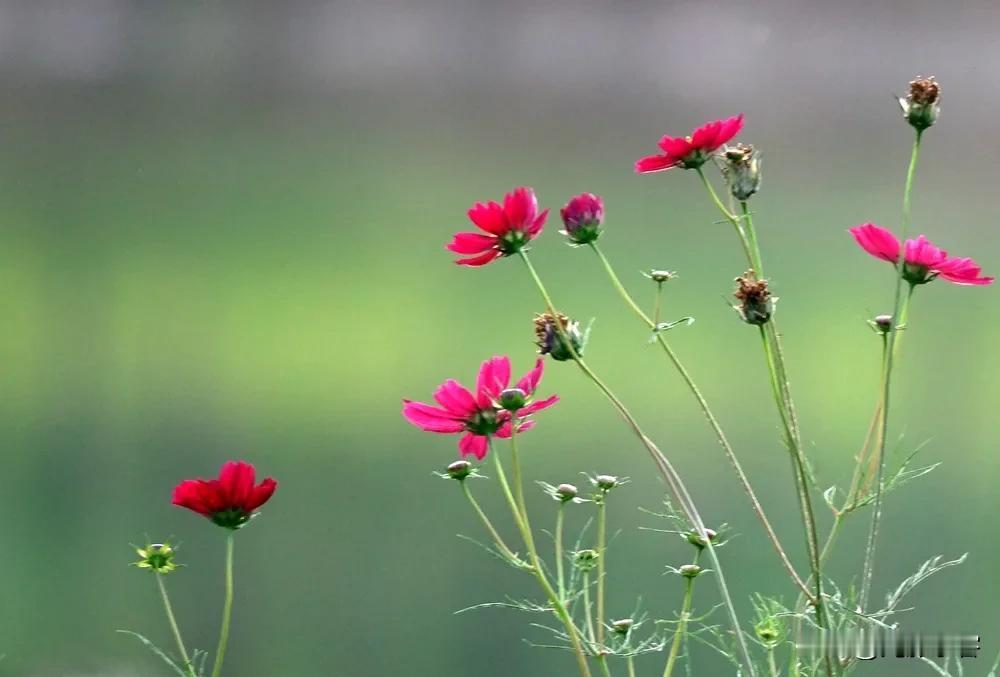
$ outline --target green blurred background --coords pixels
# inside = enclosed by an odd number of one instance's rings
[[[712,402],[798,566],[806,568],[791,479],[755,335],[727,307],[733,278],[743,270],[739,248],[688,172],[636,177],[630,167],[665,132],[681,134],[705,120],[746,112],[744,135],[764,153],[764,192],[752,203],[774,288],[802,423],[821,482],[845,484],[874,403],[879,343],[863,322],[891,304],[890,271],[856,249],[845,228],[866,220],[898,227],[902,178],[911,136],[892,98],[915,74],[937,74],[944,90],[943,118],[928,134],[914,200],[916,228],[955,253],[975,256],[989,273],[1000,271],[1000,244],[995,215],[1000,12],[993,3],[862,2],[497,3],[442,0],[314,3],[27,1],[0,3],[0,294],[3,298],[0,537],[0,675],[167,675],[162,664],[117,628],[129,628],[170,646],[152,578],[131,567],[130,543],[175,536],[186,567],[168,580],[190,646],[213,648],[221,598],[222,531],[170,503],[170,489],[182,478],[213,474],[226,458],[246,458],[281,483],[262,517],[237,537],[237,601],[228,675],[572,675],[569,656],[528,646],[544,639],[513,611],[453,612],[480,602],[535,594],[531,582],[455,536],[480,534],[457,489],[430,474],[456,457],[455,438],[420,433],[400,418],[400,397],[423,399],[447,376],[470,383],[481,359],[509,353],[519,374],[533,362],[531,315],[542,307],[519,262],[506,259],[479,271],[456,267],[443,247],[471,204],[525,183],[553,210],[581,190],[601,193],[608,204],[604,249],[643,302],[653,296],[639,269],[673,268],[667,315],[698,318],[670,338]],[[892,429],[942,468],[890,497],[875,581],[879,596],[932,555],[972,552],[966,564],[926,583],[913,597],[907,628],[982,634],[984,651],[970,674],[983,674],[998,649],[995,419],[1000,397],[996,291],[937,283],[919,290],[899,367]],[[710,523],[729,522],[740,536],[722,552],[733,594],[747,616],[751,592],[794,595],[694,402],[607,284],[590,253],[565,247],[552,218],[532,254],[563,310],[596,321],[588,356],[676,463]],[[636,528],[659,525],[638,508],[656,508],[665,490],[640,447],[601,397],[571,366],[550,364],[541,391],[563,397],[524,441],[529,477],[559,483],[589,470],[633,477],[611,505],[610,615],[628,615],[638,594],[659,617],[672,617],[682,590],[662,569],[691,557],[683,543]],[[845,585],[859,568],[867,514],[850,522],[831,570]],[[858,672],[875,675],[931,674],[923,665],[884,660]],[[729,674],[706,650],[698,652],[693,675]],[[476,489],[511,535],[492,481]],[[551,519],[552,504],[537,491],[530,498],[539,527]],[[706,611],[717,599],[711,583],[702,585],[695,606]],[[640,674],[660,674],[660,656],[640,661]]]

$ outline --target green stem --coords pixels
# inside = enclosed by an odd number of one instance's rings
[[[566,593],[565,588],[564,561],[563,535],[564,527],[564,511],[565,504],[560,502],[557,512],[555,532],[555,549],[558,591],[560,601],[565,602]]]
[[[774,654],[774,647],[770,645],[767,649],[768,662],[770,674],[770,677],[778,677],[777,667],[776,666]]]
[[[546,577],[536,550],[524,508],[523,491],[520,466],[517,450],[517,421],[511,421],[512,433],[511,437],[512,461],[517,484],[515,493],[520,499],[515,498],[503,468],[499,454],[492,450],[499,481],[510,506],[516,523],[520,531],[529,555],[532,572],[548,599],[556,615],[563,624],[572,646],[581,677],[591,677],[584,650],[580,639],[580,633],[573,622],[565,605],[551,585]]]
[[[686,629],[692,606],[693,590],[695,577],[684,578],[686,582],[685,591],[679,622],[673,638],[672,644],[664,670],[663,677],[671,677],[679,652]]]
[[[720,199],[711,183],[704,174],[703,170],[700,167],[696,169],[697,173],[708,193],[710,198],[719,210],[732,225],[743,247],[747,259],[753,267],[753,257],[747,237],[738,219],[729,210]]]
[[[221,628],[213,669],[211,673],[212,677],[220,677],[229,637],[234,587],[233,582],[234,538],[235,532],[231,532],[227,535],[225,577],[225,598]]]
[[[463,492],[494,542],[507,559],[513,564],[518,565],[523,564],[517,556],[505,543],[479,504],[473,496],[468,486],[467,482],[464,480],[460,482]]]
[[[560,323],[556,322],[556,329],[580,369],[605,395],[646,449],[666,482],[679,506],[689,521],[704,541],[715,573],[722,603],[726,609],[735,640],[739,649],[740,657],[749,677],[756,677],[756,669],[752,661],[716,551],[706,533],[704,523],[691,497],[679,475],[667,458],[646,434],[628,409],[577,353]],[[519,254],[542,297],[550,314],[557,316],[556,308],[526,253],[522,250]]]
[[[634,662],[634,657],[630,654],[626,659],[628,671],[628,677],[636,677],[636,674]]]
[[[749,499],[754,512],[760,522],[779,557],[783,566],[794,583],[812,600],[813,598],[807,585],[797,573],[770,522],[752,486],[722,428],[705,398],[691,376],[669,344],[662,333],[657,333],[657,339],[671,363],[680,375],[697,402],[714,433]],[[644,323],[655,331],[657,323],[649,318],[630,295],[601,249],[593,242],[592,248],[602,264],[611,282],[623,300]]]
[[[605,588],[606,566],[605,562],[606,552],[606,495],[598,504],[598,536],[597,549],[598,553],[596,618],[597,628],[597,643],[602,653],[604,649],[605,630],[604,626],[605,614]]]
[[[891,327],[888,336],[883,383],[881,418],[878,440],[878,466],[874,505],[865,556],[860,597],[861,611],[866,608],[874,573],[874,559],[879,525],[882,509],[882,482],[884,474],[885,451],[890,404],[891,381],[894,359],[896,340],[900,327],[905,325],[909,304],[914,288],[912,283],[904,299],[903,289],[905,269],[905,241],[911,220],[911,199],[914,176],[919,157],[922,135],[922,131],[917,130],[914,140],[904,186],[902,225],[899,239],[901,249],[897,265],[895,293]]]
[[[590,583],[589,572],[585,571],[582,574],[582,587],[585,617],[586,621],[586,628],[590,644],[596,647],[596,634],[594,628],[592,613],[593,608],[591,602],[589,588],[590,590]]]
[[[169,624],[185,667],[185,671],[192,677],[196,677],[193,666],[190,660],[183,641],[178,625],[176,621],[165,585],[162,579],[162,574],[156,572],[155,575]]]

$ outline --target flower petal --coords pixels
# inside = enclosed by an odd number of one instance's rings
[[[502,254],[499,250],[493,249],[473,257],[455,260],[455,264],[473,267],[477,267],[485,265],[502,256]]]
[[[277,483],[273,478],[267,477],[257,486],[253,488],[243,507],[246,513],[251,513],[269,500],[276,489]]]
[[[670,169],[677,165],[677,159],[671,156],[659,155],[643,157],[635,163],[635,173],[650,173],[662,171]]]
[[[219,481],[227,508],[242,506],[253,489],[255,482],[255,471],[253,465],[242,461],[229,461],[223,465],[219,475]]]
[[[404,406],[402,412],[403,416],[413,425],[429,432],[446,433],[453,433],[462,431],[465,427],[464,421],[458,419],[448,412],[433,406],[418,402],[404,400]]]
[[[477,203],[471,208],[467,212],[469,218],[476,226],[489,233],[499,236],[504,234],[510,229],[502,206],[493,201],[491,201],[485,204],[481,203]]]
[[[535,390],[544,372],[544,359],[537,359],[534,367],[523,377],[517,382],[517,387],[524,391],[527,395],[531,395]]]
[[[466,418],[472,415],[477,409],[476,401],[470,392],[453,379],[448,379],[434,392],[434,399],[450,413],[457,417]]]
[[[518,230],[527,231],[532,225],[536,218],[538,210],[537,199],[533,190],[527,187],[518,187],[512,192],[505,195],[503,208],[510,228]]]
[[[488,439],[486,436],[478,435],[469,432],[459,440],[459,449],[462,456],[473,455],[480,461],[486,456],[488,449]]]
[[[546,399],[533,402],[529,404],[517,412],[519,417],[524,417],[547,408],[559,401],[559,398],[556,394]]]
[[[452,241],[445,248],[455,253],[467,255],[474,254],[478,254],[491,249],[497,244],[497,238],[492,236],[469,232],[460,232],[454,234]]]
[[[498,398],[500,392],[508,387],[510,380],[510,362],[507,356],[495,356],[482,363],[477,380],[476,395],[479,408],[488,408],[493,406],[493,402]]]
[[[871,223],[868,223],[848,229],[860,247],[874,257],[893,263],[897,262],[899,258],[900,244],[896,237],[889,231]]]

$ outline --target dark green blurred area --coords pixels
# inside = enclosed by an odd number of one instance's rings
[[[741,138],[764,150],[764,189],[753,202],[805,436],[822,485],[846,484],[876,398],[879,343],[864,322],[891,304],[891,270],[857,250],[845,228],[867,220],[896,228],[910,133],[889,96],[922,69],[939,75],[945,94],[943,119],[928,134],[915,192],[915,228],[955,254],[975,256],[989,274],[1000,270],[1000,238],[994,225],[996,72],[985,61],[997,15],[985,5],[960,16],[934,45],[895,38],[887,15],[847,9],[806,47],[793,31],[830,18],[830,8],[788,13],[776,2],[755,19],[770,28],[757,61],[737,67],[725,51],[693,74],[665,59],[660,82],[628,81],[628,55],[614,53],[648,17],[690,19],[692,7],[640,8],[584,63],[524,60],[504,72],[487,61],[432,68],[391,62],[407,76],[292,81],[273,71],[231,73],[218,65],[225,43],[177,79],[144,78],[141,60],[104,79],[42,77],[14,59],[3,72],[0,171],[0,292],[4,314],[1,414],[4,490],[0,495],[0,675],[160,675],[165,666],[117,628],[135,629],[168,648],[169,636],[151,576],[130,567],[130,544],[174,535],[186,566],[167,580],[190,646],[213,648],[222,594],[223,532],[170,504],[170,490],[180,478],[211,475],[226,458],[245,458],[281,483],[274,499],[237,540],[237,601],[228,675],[570,675],[570,656],[528,646],[548,639],[511,610],[454,611],[482,602],[537,594],[530,582],[455,534],[482,537],[457,488],[430,475],[456,457],[455,438],[418,432],[399,417],[401,397],[426,400],[445,377],[471,383],[483,358],[508,353],[520,374],[534,361],[531,316],[543,307],[518,260],[503,260],[479,271],[455,267],[443,247],[474,200],[497,199],[518,184],[532,185],[553,212],[575,192],[597,191],[608,204],[604,249],[639,299],[651,305],[653,288],[637,271],[659,266],[680,272],[668,287],[666,316],[698,319],[669,337],[712,403],[800,571],[806,564],[788,462],[781,446],[756,334],[727,307],[733,278],[743,271],[737,241],[711,208],[691,172],[635,177],[630,166],[665,132],[682,133],[705,120],[744,111],[749,122]],[[930,439],[920,457],[943,467],[889,497],[874,591],[880,596],[933,555],[971,553],[966,564],[926,583],[912,598],[906,628],[982,634],[983,656],[966,669],[982,675],[1000,647],[997,570],[994,417],[1000,398],[996,291],[934,283],[918,291],[898,370],[892,429],[907,450]],[[676,463],[710,523],[728,522],[739,535],[723,552],[729,585],[749,622],[749,594],[794,595],[695,403],[602,276],[592,254],[562,244],[555,214],[531,254],[561,308],[581,319],[596,318],[588,356]],[[641,448],[600,395],[569,365],[549,364],[541,391],[563,398],[524,440],[530,479],[580,482],[580,471],[632,476],[611,506],[610,615],[631,614],[638,595],[657,617],[672,618],[683,590],[663,569],[691,557],[683,542],[636,528],[663,525],[637,509],[657,508],[665,490]],[[867,512],[849,522],[831,571],[845,587],[860,569]],[[144,55],[184,52],[138,14],[122,31],[152,30]],[[490,24],[496,9],[436,3],[431,14]],[[867,675],[931,674],[924,666],[889,660],[857,671]],[[253,14],[270,47],[281,43],[284,12]],[[482,499],[513,539],[495,482],[475,485]],[[537,490],[531,497],[535,526],[549,528],[554,506]],[[729,674],[708,650],[697,651],[693,675]],[[695,607],[705,611],[717,602],[713,583],[702,584]],[[888,40],[891,56],[877,61],[868,42]],[[363,8],[331,5],[332,17],[356,18]],[[202,9],[172,16],[170,27],[198,21]],[[930,28],[911,16],[901,29],[922,37]],[[658,656],[640,661],[640,674],[661,674]],[[508,20],[530,22],[542,11],[523,6]],[[595,7],[583,13],[598,27],[612,18]],[[603,79],[588,84],[585,71],[599,61]],[[423,27],[446,45],[462,36]],[[845,54],[841,36],[854,35],[856,51]],[[393,36],[374,33],[371,52]],[[693,50],[696,37],[674,36]]]

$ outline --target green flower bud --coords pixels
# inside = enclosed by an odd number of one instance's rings
[[[459,481],[465,480],[472,473],[472,464],[468,461],[460,460],[454,462],[447,466],[446,471],[448,476]]]
[[[596,550],[590,549],[585,549],[574,553],[574,565],[580,570],[585,572],[593,570],[597,565],[597,561],[600,555]]]
[[[525,407],[527,403],[527,394],[520,388],[515,387],[509,388],[502,391],[499,396],[499,403],[502,408],[511,412],[515,412]]]
[[[664,270],[653,269],[642,274],[655,282],[661,284],[672,279],[677,275],[675,272]]]
[[[632,628],[634,624],[633,618],[625,618],[613,621],[612,621],[611,625],[614,632],[621,636],[626,636]]]
[[[166,574],[175,570],[178,566],[173,560],[177,551],[168,543],[161,544],[149,544],[141,548],[136,548],[137,553],[141,559],[134,563],[136,567],[147,569],[155,573],[162,574]]]
[[[687,578],[693,579],[701,574],[703,570],[698,564],[686,564],[678,568],[678,573]]]
[[[562,502],[567,502],[577,497],[578,493],[577,487],[571,484],[565,483],[559,485],[556,489],[556,494]]]
[[[595,479],[595,483],[598,488],[606,492],[618,486],[619,481],[617,477],[609,475],[598,475]]]
[[[692,530],[687,534],[686,538],[688,542],[695,546],[700,550],[704,548],[707,545],[699,534],[697,530]],[[714,542],[717,536],[717,532],[709,528],[705,528],[705,533],[710,541]]]

